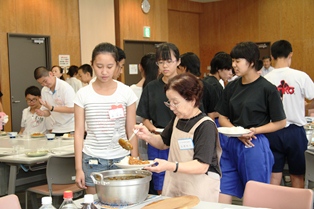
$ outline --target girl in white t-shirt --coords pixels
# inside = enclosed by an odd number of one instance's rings
[[[119,161],[124,157],[131,153],[123,149],[118,142],[119,138],[128,138],[132,135],[134,126],[136,122],[136,104],[137,98],[133,91],[129,87],[122,83],[113,79],[114,72],[118,66],[118,53],[116,47],[109,43],[101,43],[94,48],[92,55],[92,59],[91,63],[97,79],[89,85],[82,88],[78,91],[74,101],[75,105],[74,109],[75,115],[75,133],[74,138],[76,165],[76,182],[79,187],[86,189],[86,193],[92,194],[96,193],[94,185],[90,177],[91,172],[103,171],[110,169],[116,169],[114,163]],[[137,139],[136,137],[131,140],[133,147],[131,155],[137,158],[138,154],[138,148]],[[86,124],[86,139],[84,139],[85,122]]]

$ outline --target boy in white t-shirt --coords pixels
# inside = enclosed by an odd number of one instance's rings
[[[47,117],[40,116],[36,114],[36,110],[38,109],[42,109],[42,105],[40,104],[39,100],[41,97],[41,91],[38,87],[34,86],[29,86],[25,91],[25,98],[28,105],[28,107],[23,110],[21,124],[21,128],[19,132],[19,134],[43,133],[50,132],[53,127],[54,120],[51,116]]]
[[[314,84],[310,77],[304,72],[290,68],[293,53],[291,44],[285,40],[279,40],[272,44],[271,49],[271,53],[275,63],[274,70],[265,75],[265,78],[276,86],[281,96],[286,116],[286,127],[273,133],[265,134],[270,143],[270,147],[273,153],[275,160],[272,171],[271,183],[279,185],[281,182],[283,168],[287,160],[289,171],[291,179],[292,187],[304,188],[305,160],[304,153],[307,148],[308,141],[303,127],[306,123],[305,114],[305,99],[311,100],[309,105],[313,107],[314,89]]]

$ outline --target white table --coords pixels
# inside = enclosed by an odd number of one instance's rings
[[[205,208],[212,209],[253,209],[253,207],[249,207],[237,205],[225,204],[220,203],[208,202],[200,201],[199,204],[192,208],[193,209],[207,209]],[[123,207],[123,209],[140,209],[146,205],[152,203],[152,202],[167,198],[168,197],[160,196],[156,196],[156,198],[153,198],[140,204]],[[82,198],[74,201],[74,202],[80,209],[81,204],[85,200]],[[96,194],[94,196],[94,197],[95,200],[99,199],[98,198]]]
[[[74,140],[65,140],[60,137],[53,140],[48,140],[45,138],[15,138],[11,139],[7,136],[0,136],[0,162],[6,163],[10,166],[8,188],[8,194],[14,194],[16,185],[17,176],[17,172],[20,164],[27,165],[33,165],[43,163],[47,161],[49,157],[53,155],[57,155],[61,156],[74,154]],[[39,150],[41,149],[50,151],[47,155],[39,157],[29,157],[25,155],[26,152]],[[18,145],[19,150],[15,149]]]

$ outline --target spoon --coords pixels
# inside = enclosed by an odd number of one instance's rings
[[[133,148],[132,143],[131,145],[130,141],[136,134],[139,130],[140,129],[135,129],[133,132],[133,133],[129,139],[128,140],[120,138],[118,142],[121,147],[127,150],[132,150]],[[144,124],[140,123],[139,126],[140,124],[140,126]]]

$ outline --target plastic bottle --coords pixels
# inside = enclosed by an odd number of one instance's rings
[[[78,207],[74,204],[73,199],[73,192],[69,190],[68,191],[64,191],[64,192],[63,196],[64,200],[60,207],[58,208],[61,209],[78,209]]]
[[[84,203],[81,204],[83,205],[82,209],[97,209],[97,207],[93,204],[94,200],[94,196],[91,194],[88,194],[84,195]]]
[[[52,204],[52,198],[50,197],[42,197],[41,201],[42,205],[39,209],[56,209]]]

